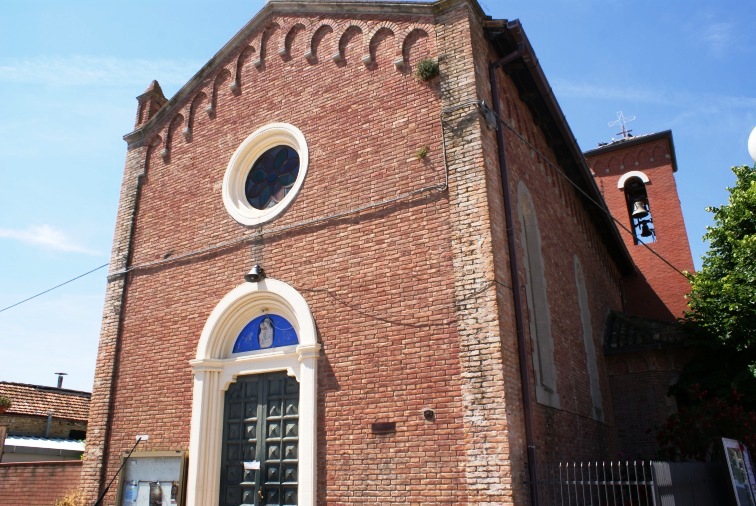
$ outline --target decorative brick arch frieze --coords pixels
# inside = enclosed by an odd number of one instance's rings
[[[321,52],[321,46],[328,35],[333,34],[334,30],[335,22],[331,20],[323,20],[318,24],[313,26],[313,30],[309,39],[309,44],[304,56],[310,63],[317,63],[317,55],[320,50]],[[331,47],[324,50],[327,51],[330,49],[330,53],[326,52],[326,54],[334,54],[338,48],[338,37],[331,37]]]
[[[247,45],[240,53],[236,62],[236,69],[233,82],[231,83],[230,88],[235,95],[241,94],[242,78],[242,72],[245,61],[250,60],[256,49],[251,45]]]
[[[618,158],[614,156],[610,156],[606,166],[608,171],[616,171],[620,170],[621,163],[620,162]]]
[[[347,44],[351,41],[350,37],[354,34],[359,34],[362,36],[364,45],[364,39],[369,30],[365,22],[358,21],[354,21],[347,24],[338,39],[336,51],[331,58],[333,62],[340,64],[345,62],[345,52]],[[365,52],[363,46],[363,54]]]
[[[263,28],[255,38],[254,46],[259,48],[259,52],[253,62],[254,66],[259,69],[262,68],[269,49],[270,40],[280,28],[279,24],[274,22],[270,22]]]
[[[163,143],[163,138],[159,135],[155,135],[146,142],[147,148],[145,153],[144,170],[143,176],[147,174],[152,166],[151,162],[153,156],[158,150]]]
[[[225,392],[238,376],[279,371],[286,371],[300,382],[299,418],[299,481],[298,489],[299,505],[314,506],[316,502],[317,443],[316,439],[317,405],[317,364],[320,351],[314,320],[306,300],[294,289],[284,282],[268,278],[256,283],[244,283],[231,290],[217,305],[206,322],[198,343],[196,358],[190,361],[194,377],[191,427],[187,506],[200,506],[217,504],[220,491],[222,424]],[[299,344],[265,350],[232,354],[234,343],[245,325],[262,314],[279,314],[291,323],[299,339]]]
[[[308,39],[307,46],[310,46],[311,35],[306,25],[302,21],[299,20],[293,21],[283,27],[281,32],[282,36],[279,42],[278,54],[285,60],[293,59],[295,55],[291,55],[291,48],[296,38],[303,36]]]
[[[643,162],[644,166],[646,162],[653,161],[651,155],[649,151],[645,149],[641,149],[638,153],[635,160],[634,165],[637,166],[641,165]]]
[[[210,97],[210,102],[207,107],[206,111],[209,117],[214,118],[216,114],[217,105],[219,89],[224,81],[230,78],[231,72],[227,68],[223,68],[216,76],[213,81],[212,89]]]
[[[183,115],[179,113],[174,116],[171,121],[165,135],[166,136],[166,140],[164,148],[161,153],[161,156],[166,163],[169,161],[170,153],[172,146],[175,133],[180,127],[183,123],[184,119]]]
[[[270,50],[274,50],[285,60],[301,57],[313,65],[328,59],[340,66],[346,65],[345,51],[347,47],[356,44],[362,57],[361,61],[371,69],[377,66],[374,42],[382,33],[391,33],[393,64],[398,72],[407,72],[412,47],[418,40],[429,37],[434,25],[423,23],[398,24],[390,21],[372,22],[361,20],[345,20],[321,19],[314,21],[308,18],[275,19],[270,20],[241,41],[241,47],[233,51],[224,62],[202,78],[200,86],[178,102],[178,106],[170,116],[161,118],[160,125],[170,125],[164,135],[165,145],[162,153],[165,163],[170,163],[170,155],[173,145],[176,121],[183,124],[182,134],[186,143],[193,141],[193,132],[198,108],[203,101],[207,101],[204,110],[210,119],[214,119],[218,111],[218,99],[223,86],[227,83],[234,97],[241,95],[243,87],[250,85],[242,80],[254,79],[254,75],[244,74],[245,66],[250,63],[263,73],[265,60],[270,57]],[[305,52],[300,55],[292,54],[291,45],[295,37],[305,37]],[[318,53],[327,57],[317,58]]]
[[[207,99],[207,96],[205,92],[200,91],[192,99],[188,108],[187,115],[188,120],[184,129],[183,134],[187,142],[192,141],[192,134],[197,111],[203,101]]]
[[[412,59],[412,50],[418,41],[429,37],[429,31],[433,31],[431,27],[426,27],[410,26],[398,36],[401,43],[400,52],[397,59],[394,63],[397,68],[401,70],[407,66],[411,65]]]
[[[376,63],[376,54],[375,54],[377,46],[374,42],[380,33],[390,33],[393,38],[396,39],[396,35],[401,31],[397,25],[388,21],[383,21],[372,27],[363,40],[365,45],[364,54],[362,60],[365,65],[371,65]],[[394,56],[393,61],[395,62],[401,53],[401,43],[397,44],[394,40]]]

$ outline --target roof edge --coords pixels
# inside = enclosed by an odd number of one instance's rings
[[[557,156],[567,156],[574,162],[580,181],[573,181],[587,193],[593,201],[603,206],[599,219],[608,226],[599,230],[600,235],[604,236],[610,250],[614,250],[617,254],[612,256],[622,275],[630,275],[636,273],[636,266],[614,222],[603,197],[591,172],[584,155],[579,146],[540,64],[533,48],[519,20],[515,19],[503,25],[489,24],[488,30],[494,42],[501,38],[503,45],[522,46],[522,55],[507,64],[511,66],[516,61],[523,65],[527,70],[537,91],[533,96],[541,97],[543,102],[541,106],[547,111],[548,117],[562,142],[552,148]]]
[[[77,395],[82,396],[91,397],[91,392],[55,387],[56,386],[29,384],[17,382],[0,381],[0,385],[9,385],[13,386],[30,388],[38,390],[41,390],[52,393],[58,393],[68,395]]]
[[[199,86],[202,81],[218,67],[251,32],[258,28],[272,14],[337,14],[342,18],[354,15],[387,15],[403,17],[428,16],[435,16],[465,2],[485,18],[485,14],[476,0],[440,0],[424,2],[415,2],[403,0],[382,1],[358,0],[342,0],[338,1],[328,0],[268,0],[264,6],[204,65],[171,98],[151,119],[122,137],[130,148],[143,145],[148,133],[166,117],[173,113],[179,104]],[[348,5],[348,12],[343,8]]]
[[[670,153],[673,172],[677,172],[678,168],[672,133],[670,129],[650,134],[646,134],[617,140],[613,142],[584,152],[584,156],[588,158],[630,147],[633,147],[648,142],[652,142],[657,140],[666,139],[670,146]]]

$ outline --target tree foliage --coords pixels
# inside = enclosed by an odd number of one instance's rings
[[[756,167],[739,166],[732,169],[736,176],[735,186],[728,188],[730,194],[727,205],[706,208],[713,213],[714,224],[707,229],[704,239],[709,241],[709,249],[703,259],[702,269],[694,274],[689,274],[692,290],[689,296],[689,310],[683,322],[689,341],[700,353],[687,364],[676,385],[670,391],[677,399],[680,410],[669,418],[657,435],[664,457],[686,460],[708,460],[723,437],[737,438],[753,448],[756,439]]]
[[[753,365],[756,349],[756,167],[740,166],[732,169],[737,177],[735,186],[728,189],[730,193],[728,204],[720,207],[711,207],[706,209],[714,214],[714,225],[707,228],[704,239],[709,241],[709,249],[704,257],[702,269],[691,277],[692,289],[689,299],[690,310],[687,317],[704,332],[718,339],[725,347],[744,354]]]
[[[749,411],[742,404],[740,394],[734,390],[725,396],[716,396],[694,384],[690,391],[695,401],[680,408],[678,412],[671,415],[657,433],[657,438],[660,448],[660,457],[671,460],[692,461],[707,461],[718,460],[721,438],[725,437],[739,440],[751,448],[756,448],[756,411]]]

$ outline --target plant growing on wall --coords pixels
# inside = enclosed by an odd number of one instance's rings
[[[424,81],[427,81],[439,75],[439,66],[438,62],[431,58],[427,58],[418,62],[416,69],[416,76]]]
[[[70,491],[63,497],[55,501],[55,506],[85,506],[83,495],[80,491]]]
[[[6,396],[0,395],[0,412],[6,411],[6,410],[12,406],[12,402],[10,398]]]

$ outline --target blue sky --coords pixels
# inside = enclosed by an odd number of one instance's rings
[[[126,146],[121,137],[133,128],[137,96],[156,78],[169,98],[263,6],[262,0],[154,0],[108,1],[10,0],[4,3],[0,26],[0,303],[1,309],[108,262]],[[495,18],[520,19],[581,148],[586,151],[615,136],[619,130],[607,126],[620,110],[637,119],[628,125],[636,135],[672,129],[679,167],[677,181],[695,262],[706,250],[701,238],[711,218],[704,207],[725,203],[733,165],[752,164],[746,150],[747,139],[756,122],[756,3],[752,0],[688,1],[540,0],[482,0],[484,9]],[[92,387],[107,267],[95,273],[0,314],[0,380],[54,385],[56,372],[68,372],[65,387],[88,390]]]

